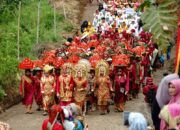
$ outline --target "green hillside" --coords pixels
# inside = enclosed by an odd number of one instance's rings
[[[0,0],[0,56],[0,99],[1,101],[4,93],[7,87],[13,88],[17,87],[18,80],[17,76],[18,68],[18,62],[19,62],[17,58],[18,54],[17,43],[18,27],[19,5],[19,0]],[[19,53],[20,59],[25,57],[29,57],[33,58],[32,49],[36,47],[37,28],[38,8],[38,0],[21,0],[20,26],[19,41],[20,50]],[[54,43],[52,42],[60,43],[64,40],[61,34],[67,31],[72,31],[73,27],[71,23],[64,19],[63,13],[56,11],[56,36],[54,30],[54,11],[53,7],[49,4],[47,0],[41,0],[40,8],[39,27],[39,44],[48,43]]]

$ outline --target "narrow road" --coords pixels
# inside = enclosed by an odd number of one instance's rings
[[[98,5],[96,1],[97,0],[94,0],[92,4],[88,4],[85,8],[85,10],[83,14],[82,20],[87,20],[91,22],[93,21],[95,11],[98,9]],[[89,0],[87,0],[87,1],[88,1]]]

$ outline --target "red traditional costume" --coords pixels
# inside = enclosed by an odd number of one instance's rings
[[[114,83],[115,89],[115,99],[114,97],[115,105],[115,110],[120,111],[120,112],[124,111],[124,105],[126,101],[126,97],[127,99],[126,95],[129,90],[128,83],[129,85],[128,80],[128,78],[126,74],[121,72],[121,73],[120,75],[116,75]]]
[[[34,83],[35,89],[34,93],[36,104],[38,105],[38,109],[36,110],[40,110],[40,109],[43,104],[42,100],[41,87],[40,83],[41,85],[41,78],[42,74],[41,70],[42,72],[41,68],[38,67],[34,69],[35,73],[34,79]]]
[[[48,108],[54,104],[55,90],[55,79],[52,75],[48,74],[44,74],[41,79],[41,91],[43,98],[44,110],[46,111],[50,109]],[[44,68],[44,72],[47,73],[49,73],[50,69],[51,71],[52,69],[53,68],[48,65],[47,64]]]
[[[134,87],[135,85],[135,76],[136,75],[135,71],[136,73],[135,69],[136,71],[135,66],[133,63],[133,61],[132,61],[129,68],[129,89],[130,99],[132,97],[134,88],[136,87]]]
[[[148,74],[149,69],[150,71],[150,62],[149,53],[145,53],[145,55],[142,60],[141,64],[143,68],[143,73],[144,71],[143,77],[146,77]]]
[[[133,63],[132,72],[134,81],[133,82],[132,92],[132,96],[135,98],[138,98],[138,95],[140,87],[140,63],[139,62],[134,60]]]
[[[98,104],[99,108],[102,113],[100,114],[106,114],[104,113],[109,112],[108,106],[109,101],[111,98],[110,92],[113,91],[111,82],[108,74],[109,68],[108,64],[102,60],[98,62],[96,66],[96,76],[97,76],[96,80],[96,84],[98,88],[97,87],[97,92]]]
[[[33,101],[34,89],[34,78],[30,75],[32,75],[31,72],[30,68],[31,69],[32,69],[34,65],[34,64],[29,58],[25,58],[19,65],[20,70],[21,69],[25,69],[25,74],[26,75],[22,76],[19,89],[20,89],[20,93],[22,97],[23,97],[22,102],[26,107],[27,111],[25,112],[28,114],[32,114],[31,108],[32,108]]]
[[[155,94],[157,90],[157,86],[154,84],[153,83],[153,79],[150,77],[148,77],[147,80],[147,84],[143,89],[143,93],[145,97],[145,101],[148,103],[152,103],[151,100],[152,102],[155,97]],[[151,96],[153,97],[148,97]]]
[[[42,126],[42,130],[64,130],[63,126],[64,116],[63,111],[61,107],[57,105],[54,105],[49,111],[49,118],[44,120]]]
[[[82,107],[84,104],[86,96],[87,83],[87,79],[85,78],[76,78],[74,79],[75,85],[74,99],[76,103],[76,104],[80,106],[82,109]]]
[[[74,83],[73,77],[69,74],[72,73],[69,71],[71,71],[69,67],[68,69],[68,64],[64,64],[63,67],[63,72],[64,70],[63,75],[62,73],[59,77],[59,80],[57,81],[56,90],[57,94],[56,92],[57,95],[60,99],[60,104],[63,106],[65,106],[69,104],[73,101],[73,97]]]
[[[83,108],[85,105],[85,101],[87,93],[87,70],[86,66],[81,63],[82,64],[77,64],[75,67],[76,75],[75,73],[74,80],[75,85],[74,96],[74,100],[76,104],[80,106],[81,110],[83,110]]]
[[[33,101],[34,89],[34,81],[33,77],[29,76],[24,76],[26,75],[22,76],[20,84],[20,94],[21,94],[23,98],[22,102],[25,106],[32,105]]]
[[[42,96],[40,83],[41,81],[41,76],[35,76],[34,78],[35,84],[34,82],[35,86],[35,91],[34,96],[35,94],[35,100],[37,105],[42,106]]]

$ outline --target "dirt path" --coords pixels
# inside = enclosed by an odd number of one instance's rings
[[[98,5],[96,1],[97,0],[94,0],[92,4],[88,4],[85,8],[85,11],[83,15],[82,20],[87,20],[91,22],[93,21],[95,11],[97,10],[98,6],[96,5]],[[88,1],[89,0],[87,0],[87,1]]]
[[[4,113],[0,115],[0,120],[9,123],[12,128],[12,130],[41,130],[41,125],[43,121],[46,117],[42,116],[43,111],[39,112],[35,111],[37,105],[33,105],[33,108],[34,114],[30,115],[26,115],[24,107],[20,104],[14,106],[9,109]],[[93,112],[86,116],[86,120],[89,126],[89,130],[128,130],[128,128],[123,125],[123,113],[117,113],[113,112],[113,106],[111,106],[111,111],[109,115],[100,116],[98,112]],[[144,95],[140,94],[139,99],[135,99],[131,101],[127,102],[126,107],[125,106],[126,111],[131,111],[142,112],[151,123],[149,106],[144,102],[143,96]],[[92,4],[87,6],[84,13],[83,20],[87,20],[92,21],[93,19],[93,14],[96,9],[97,9],[97,5],[95,2]],[[163,69],[162,69],[154,74],[157,83],[159,82],[162,76],[162,72],[165,70]]]

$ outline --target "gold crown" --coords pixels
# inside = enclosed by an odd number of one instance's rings
[[[79,64],[76,64],[73,70],[73,76],[76,77],[77,77],[77,73],[80,71],[82,73],[82,77],[87,77],[88,73],[88,69],[87,69],[86,65],[78,63]]]
[[[99,76],[100,72],[99,74],[100,70],[104,69],[105,73],[104,77],[105,76],[108,76],[109,74],[109,66],[107,62],[103,60],[100,60],[96,65],[96,70],[95,68],[96,74],[96,76]]]

